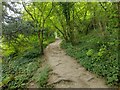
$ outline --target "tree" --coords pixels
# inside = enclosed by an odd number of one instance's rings
[[[45,29],[45,25],[46,21],[50,15],[52,11],[53,7],[52,8],[52,3],[44,3],[32,2],[34,3],[30,3],[28,7],[26,7],[25,3],[22,3],[24,8],[27,13],[31,18],[34,22],[35,24],[35,28],[37,28],[38,32],[38,36],[40,43],[41,50],[41,54],[44,54],[43,49],[43,33]]]

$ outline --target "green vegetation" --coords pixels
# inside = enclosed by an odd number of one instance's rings
[[[25,82],[26,84],[33,75],[35,70],[36,71],[38,69],[40,62],[40,58],[32,58],[30,59],[29,57],[25,57],[28,55],[28,52],[24,52],[23,56],[22,54],[21,57],[16,57],[15,60],[11,60],[9,61],[5,60],[7,61],[3,63],[3,67],[2,70],[3,68],[3,85],[6,85],[3,87],[7,87],[6,86],[10,88],[24,88],[25,86]],[[13,79],[10,79],[5,82],[4,81],[6,81],[6,77],[7,79],[10,75],[11,77],[12,75]],[[39,53],[34,53],[35,56],[36,55]],[[32,57],[33,55],[29,56]]]
[[[3,65],[2,68],[3,72],[2,73],[2,80],[3,80],[1,84],[1,86],[2,86],[7,89],[8,86],[8,89],[17,88],[25,88],[27,84],[31,79],[34,75],[36,73],[37,69],[42,68],[40,67],[41,65],[42,59],[40,57],[40,52],[39,48],[29,48],[31,49],[27,49],[27,51],[22,52],[22,54],[15,57],[9,60],[7,60],[9,58],[4,59],[5,61],[1,64]],[[47,76],[44,75],[48,75],[49,68],[46,68],[38,74],[41,74],[36,77],[40,77],[40,80],[39,80],[41,87],[47,83],[45,83],[47,80]]]
[[[43,69],[44,70],[40,72],[42,73],[40,74],[38,79],[38,83],[40,87],[47,87],[45,85],[47,84],[48,76],[49,68],[45,67],[47,68]]]
[[[34,74],[37,69],[40,68],[40,64],[42,64],[41,59],[42,55],[44,55],[44,50],[49,43],[55,41],[55,37],[60,37],[63,41],[62,46],[66,51],[69,55],[75,57],[86,69],[106,78],[107,83],[110,85],[118,85],[119,80],[117,79],[120,77],[120,73],[118,69],[118,44],[119,46],[118,38],[118,34],[120,26],[120,2],[2,2],[2,34],[0,37],[0,43],[3,42],[0,46],[0,65],[2,62],[2,81],[0,81],[0,85],[6,89],[15,88],[22,88],[26,86],[30,79]],[[49,68],[44,68],[38,75],[38,83],[40,87],[47,87],[46,85],[48,77]]]
[[[50,67],[48,67],[47,65],[45,66],[44,67],[39,69],[36,74],[37,75],[33,76],[32,81],[35,81],[37,85],[41,88],[45,88],[48,87],[47,84],[48,77],[49,75]]]
[[[64,48],[67,54],[75,58],[76,58],[77,62],[81,64],[83,66],[88,70],[93,72],[100,76],[104,77],[109,85],[118,85],[119,68],[118,61],[118,49],[117,51],[118,47],[117,48],[118,44],[118,41],[116,35],[117,37],[117,32],[110,36],[103,38],[102,38],[99,36],[98,36],[96,31],[92,31],[89,35],[83,36],[81,36],[81,40],[79,41],[80,43],[78,45],[72,46],[71,43],[65,43],[65,41],[62,42],[61,47]]]

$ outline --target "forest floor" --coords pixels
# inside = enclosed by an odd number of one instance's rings
[[[47,62],[50,66],[52,70],[49,74],[48,85],[53,85],[55,89],[56,88],[108,88],[108,87],[105,83],[104,79],[103,79],[99,77],[99,78],[94,74],[91,73],[84,68],[84,67],[77,63],[77,61],[71,57],[67,55],[66,54],[60,47],[61,40],[57,40],[53,43],[49,44],[45,50],[45,58]]]

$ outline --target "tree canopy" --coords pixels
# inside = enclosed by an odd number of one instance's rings
[[[29,62],[30,60],[39,56],[40,55],[44,55],[44,49],[45,49],[47,45],[56,40],[55,36],[56,37],[60,37],[63,41],[62,46],[70,56],[72,56],[78,59],[82,58],[81,62],[83,66],[84,66],[89,70],[102,76],[107,78],[108,84],[115,85],[117,85],[119,81],[118,78],[120,75],[118,71],[118,65],[117,63],[118,57],[116,57],[118,54],[117,49],[118,51],[118,40],[119,38],[118,33],[120,29],[120,2],[2,2],[2,37],[2,43],[1,47],[3,51],[3,55],[2,57],[5,62],[5,64],[4,68],[5,68],[10,65],[8,64],[13,61],[18,60],[18,62],[22,62],[22,60],[25,60],[25,62]],[[5,70],[9,71],[18,73],[17,72],[17,70],[10,64],[12,68],[11,70],[7,69]],[[7,73],[5,71],[4,73],[5,77],[3,77],[3,78],[7,77]],[[19,88],[19,83],[17,83],[17,84]],[[98,62],[102,63],[103,64],[99,64]],[[98,66],[100,68],[95,68]],[[111,70],[107,68],[109,68],[110,66]],[[24,53],[23,55],[22,57],[22,53]]]

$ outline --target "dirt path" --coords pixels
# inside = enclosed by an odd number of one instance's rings
[[[49,82],[48,85],[54,85],[55,88],[106,88],[109,86],[105,85],[105,81],[102,79],[98,78],[93,74],[85,70],[85,68],[81,66],[81,65],[77,63],[78,62],[69,56],[67,55],[66,54],[60,47],[61,40],[57,40],[53,43],[49,44],[45,50],[45,54],[48,64],[51,66],[52,70],[50,73],[49,79],[48,82]]]

